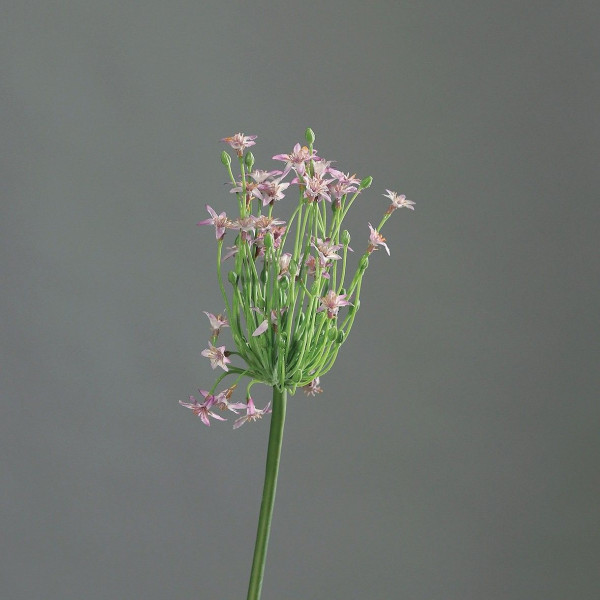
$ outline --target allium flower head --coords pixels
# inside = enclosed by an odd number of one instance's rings
[[[217,277],[225,308],[221,316],[205,311],[213,334],[202,355],[209,359],[212,369],[223,369],[211,391],[228,375],[236,378],[233,386],[215,396],[206,393],[204,402],[184,403],[207,424],[216,409],[235,412],[245,410],[234,427],[259,418],[270,409],[257,410],[250,395],[250,387],[258,382],[274,388],[280,394],[293,393],[299,388],[309,395],[321,393],[320,377],[330,370],[353,325],[360,302],[362,280],[369,263],[368,257],[381,246],[390,254],[385,238],[379,233],[396,208],[404,207],[413,210],[413,202],[388,189],[384,195],[392,202],[376,229],[369,222],[369,244],[351,274],[350,233],[342,224],[357,196],[372,185],[372,177],[359,178],[351,171],[346,172],[334,167],[335,162],[319,157],[313,147],[315,133],[309,128],[305,131],[306,147],[297,142],[289,154],[277,154],[273,157],[283,169],[264,170],[255,166],[255,157],[247,149],[255,144],[256,137],[238,133],[222,140],[234,149],[240,159],[237,174],[232,169],[232,153],[226,149],[220,154],[234,196],[228,196],[238,210],[235,215],[217,212],[207,205],[210,217],[198,225],[214,225],[217,242]],[[242,377],[248,377],[247,405],[230,401],[233,389]],[[216,345],[223,328],[230,328],[234,348],[230,351]],[[284,221],[276,211],[285,194],[287,202],[295,202]],[[296,199],[291,198],[288,189],[291,184],[298,185]],[[232,245],[224,247],[225,233],[234,237]],[[338,321],[339,309],[351,307]]]

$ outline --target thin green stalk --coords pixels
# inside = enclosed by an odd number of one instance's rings
[[[273,401],[264,484],[252,567],[248,591],[247,600],[260,600],[268,543],[273,511],[281,451],[286,409],[287,395],[287,390],[280,391],[277,387],[273,387]]]

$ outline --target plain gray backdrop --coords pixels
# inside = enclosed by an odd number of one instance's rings
[[[223,310],[216,283],[214,231],[196,227],[208,203],[220,211],[232,206],[220,160],[221,138],[239,131],[257,135],[257,167],[274,169],[273,154],[288,152],[310,125],[317,134],[316,149],[343,170],[375,177],[348,217],[355,248],[365,247],[368,221],[376,222],[389,203],[381,194],[391,188],[417,202],[415,212],[399,210],[384,228],[391,252],[372,255],[357,321],[318,397],[291,397],[263,599],[594,600],[600,597],[599,294],[599,284],[600,10],[597,2],[520,1],[230,2],[225,0],[4,2],[1,14],[1,336],[0,598],[8,600],[224,600],[245,598],[262,485],[269,419],[232,431],[230,422],[207,428],[176,402],[212,384],[215,374],[200,353],[207,346],[208,322],[202,312]],[[260,407],[270,398],[269,389],[256,385],[253,396]]]

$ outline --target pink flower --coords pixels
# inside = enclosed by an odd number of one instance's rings
[[[255,195],[262,200],[264,206],[271,204],[284,198],[283,190],[287,189],[290,184],[289,182],[281,183],[279,179],[271,181],[260,183],[255,190]]]
[[[380,245],[384,246],[389,256],[390,255],[390,251],[387,245],[384,237],[376,230],[372,226],[370,222],[369,224],[370,232],[369,245],[366,251],[370,254],[377,249],[377,245]]]
[[[246,403],[231,403],[229,400],[236,386],[235,385],[227,389],[214,396],[213,405],[221,410],[229,410],[236,414],[240,414],[236,411],[243,409],[246,409]]]
[[[265,414],[270,413],[270,401],[263,410],[256,409],[252,399],[250,396],[248,399],[248,403],[246,407],[247,413],[243,416],[237,419],[234,424],[232,428],[236,429],[240,427],[245,423],[249,421],[255,421],[261,418]]]
[[[221,328],[225,327],[229,327],[228,320],[220,314],[215,316],[214,314],[203,311],[207,316],[209,318],[210,324],[212,328],[212,337],[216,337],[219,335]]]
[[[326,263],[331,260],[340,260],[342,257],[334,252],[343,247],[343,244],[333,244],[330,238],[323,240],[319,238],[316,239],[316,245],[313,237],[311,244],[317,251],[322,263]]]
[[[220,240],[224,238],[226,228],[230,227],[231,224],[227,217],[225,212],[223,212],[219,215],[208,205],[206,205],[206,208],[210,214],[211,214],[212,218],[197,223],[197,225],[215,225],[216,240]]]
[[[255,218],[255,227],[259,230],[265,232],[270,230],[275,227],[285,224],[285,221],[274,218],[267,215],[261,215]]]
[[[321,307],[317,309],[317,313],[327,309],[327,314],[328,318],[332,318],[336,317],[340,307],[352,304],[349,301],[345,300],[347,294],[337,295],[334,290],[329,290],[327,294],[321,298],[320,297]]]
[[[317,394],[322,393],[323,390],[320,386],[320,380],[318,376],[317,378],[313,379],[310,383],[302,387],[302,389],[306,395],[314,396]]]
[[[328,185],[334,180],[324,180],[319,174],[312,177],[306,177],[303,183],[305,187],[304,194],[311,202],[318,202],[323,198],[330,202],[332,202]]]
[[[389,208],[387,212],[390,213],[399,208],[404,207],[414,211],[414,206],[415,202],[408,200],[405,195],[398,195],[396,192],[386,189],[387,194],[383,194],[383,196],[391,199],[392,203]]]
[[[189,396],[190,402],[188,403],[178,401],[181,405],[192,410],[195,415],[199,416],[202,421],[205,425],[210,426],[209,416],[218,420],[223,421],[227,420],[209,410],[215,404],[215,397],[204,390],[198,390],[204,396],[205,400],[201,405],[194,396]]]
[[[212,369],[214,369],[218,366],[222,368],[226,371],[228,371],[228,366],[227,368],[226,363],[231,363],[231,360],[226,356],[225,345],[218,348],[209,342],[209,348],[202,351],[201,354],[206,357],[210,360]]]
[[[306,163],[311,160],[319,160],[315,153],[315,150],[311,153],[308,147],[305,146],[301,147],[299,143],[297,143],[290,154],[280,154],[273,156],[273,160],[277,160],[286,162],[282,176],[283,178],[292,168],[300,175],[304,175],[306,168]]]
[[[240,157],[243,155],[243,151],[247,148],[256,144],[254,140],[258,137],[255,135],[247,136],[242,133],[237,133],[233,136],[227,137],[220,140],[230,145],[232,149],[236,150],[237,155]]]
[[[335,177],[338,181],[329,185],[329,188],[331,193],[337,201],[340,201],[343,196],[349,193],[357,192],[360,181],[355,175],[345,174],[342,172],[335,169],[329,169],[329,173]]]

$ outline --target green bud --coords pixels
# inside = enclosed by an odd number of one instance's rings
[[[228,166],[231,164],[231,158],[229,154],[224,150],[223,149],[221,156],[221,161],[223,165]]]
[[[238,274],[234,271],[230,271],[228,274],[228,279],[231,284],[231,285],[236,286],[237,282],[239,278]]]
[[[350,234],[348,230],[344,230],[342,233],[341,237],[341,241],[344,246],[348,246],[350,242],[351,238]]]
[[[267,269],[263,269],[260,275],[261,282],[264,284],[266,284],[268,280],[268,271]]]
[[[365,189],[371,186],[373,179],[371,176],[368,176],[361,181],[359,188],[361,189]]]
[[[255,161],[255,159],[252,153],[253,152],[247,152],[245,156],[245,164],[249,171],[251,171]]]
[[[273,247],[273,237],[271,233],[267,232],[264,236],[263,241],[265,248],[270,249]]]
[[[368,256],[364,255],[361,259],[359,263],[359,268],[362,272],[363,271],[367,269],[369,265],[369,261]]]
[[[284,291],[288,289],[289,285],[288,279],[286,277],[282,277],[279,281],[278,286],[280,289],[284,290]]]
[[[337,339],[337,343],[340,344],[344,341],[345,337],[345,333],[344,331],[340,329],[338,332]]]
[[[340,295],[346,295],[347,291],[345,287],[344,289],[343,286],[340,290],[339,296]]]
[[[332,327],[328,330],[327,334],[329,341],[333,341],[337,339],[338,333],[338,331],[336,327]]]
[[[313,144],[315,140],[315,135],[312,129],[311,128],[307,128],[305,132],[305,138],[309,145]]]

